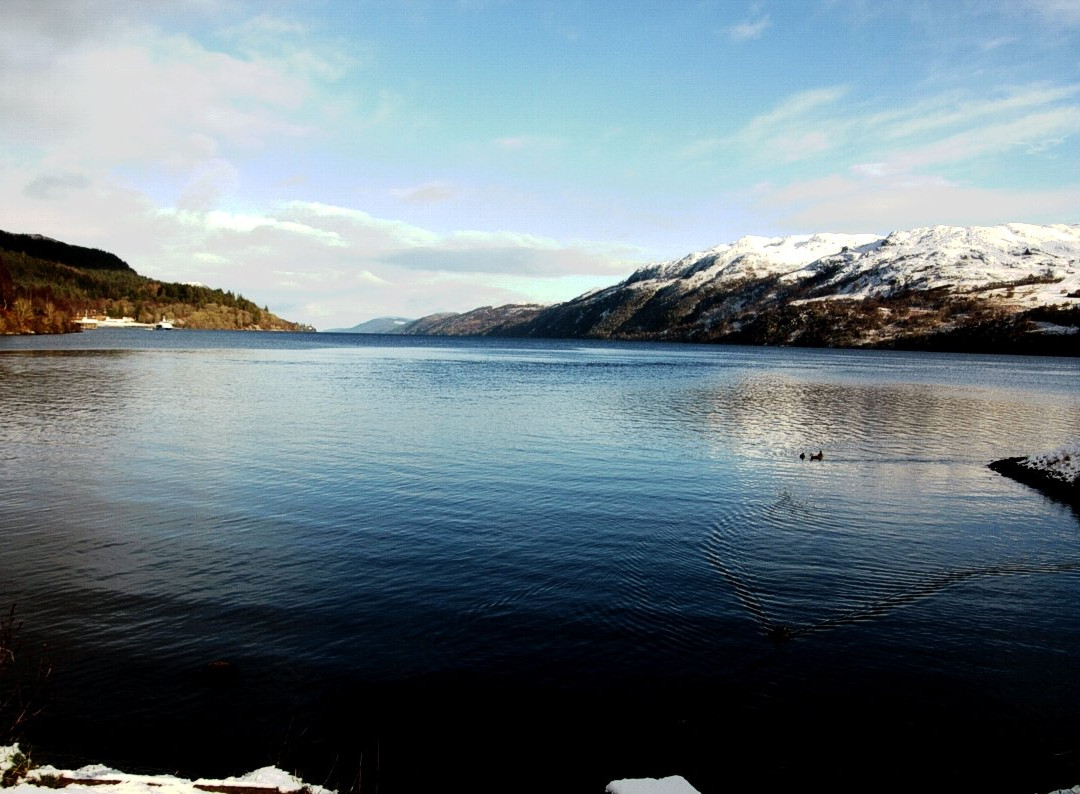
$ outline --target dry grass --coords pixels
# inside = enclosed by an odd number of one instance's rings
[[[22,623],[16,619],[16,610],[13,604],[5,616],[0,619],[0,743],[10,744],[15,742],[28,721],[38,714],[43,706],[44,689],[52,673],[52,667],[44,646],[35,652],[26,652],[20,637]]]

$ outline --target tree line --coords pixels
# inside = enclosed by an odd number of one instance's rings
[[[82,317],[132,317],[136,322],[152,323],[166,316],[178,327],[211,329],[307,330],[305,326],[282,319],[235,292],[199,285],[158,281],[140,275],[114,255],[48,240],[0,232],[0,334],[61,333],[80,330],[76,320]],[[63,259],[48,259],[34,254],[48,251]],[[3,248],[16,237],[14,248]]]

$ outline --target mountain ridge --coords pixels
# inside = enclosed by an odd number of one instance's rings
[[[774,237],[749,236],[673,260],[647,264],[618,283],[524,315],[518,305],[440,317],[436,324],[422,318],[401,332],[455,335],[541,336],[803,346],[937,349],[1077,355],[1080,324],[1080,224],[1044,225],[1013,223],[994,226],[928,226],[881,235],[823,233]]]
[[[385,334],[393,334],[400,333],[400,330],[414,321],[413,319],[396,316],[382,316],[345,328],[339,328],[325,329],[325,333]]]

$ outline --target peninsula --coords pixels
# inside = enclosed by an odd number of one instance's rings
[[[16,234],[0,231],[0,333],[15,334],[65,333],[109,324],[125,327],[153,326],[167,319],[174,328],[205,329],[300,331],[312,328],[283,319],[242,296],[200,284],[163,282],[143,276],[114,254],[59,241],[38,235]]]

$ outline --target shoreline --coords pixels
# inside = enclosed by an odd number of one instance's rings
[[[99,764],[91,764],[74,770],[58,769],[50,765],[35,766],[16,744],[0,747],[0,788],[12,794],[37,794],[48,789],[69,789],[75,792],[90,792],[92,788],[95,794],[198,794],[338,794],[335,790],[309,783],[274,766],[263,767],[242,775],[215,779],[207,778],[187,779],[165,774],[130,774]],[[605,789],[606,794],[701,794],[685,778],[676,775],[663,778],[620,779],[610,782]],[[14,780],[9,782],[8,776],[14,772]],[[513,788],[512,781],[508,781],[508,787]]]
[[[1080,441],[1075,441],[1057,449],[1025,456],[1008,457],[991,462],[988,467],[995,472],[1033,488],[1054,499],[1080,511]]]

